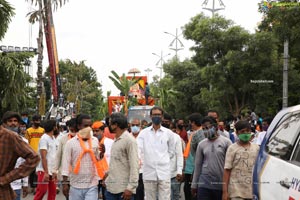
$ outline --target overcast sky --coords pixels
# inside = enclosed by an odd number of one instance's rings
[[[181,32],[181,27],[188,23],[192,17],[202,12],[211,17],[211,13],[202,9],[202,4],[204,0],[132,0],[86,0],[82,1],[76,0],[69,0],[69,2],[61,8],[54,12],[54,21],[56,33],[58,53],[59,59],[68,59],[79,62],[85,60],[87,65],[93,68],[97,72],[98,80],[102,83],[104,92],[111,90],[113,95],[117,95],[117,91],[112,82],[108,78],[111,70],[115,70],[118,74],[126,73],[132,68],[136,68],[140,69],[142,75],[147,75],[145,69],[149,68],[152,70],[149,74],[150,82],[153,75],[160,75],[160,69],[155,65],[160,58],[152,54],[153,53],[160,55],[163,50],[163,55],[172,54],[164,59],[167,60],[174,56],[174,51],[169,49],[169,45],[174,37],[163,32],[169,32],[175,35],[176,27],[178,30],[178,36]],[[25,15],[33,8],[24,0],[8,0],[16,10],[16,14],[12,21],[4,39],[0,41],[0,45],[5,45],[18,46],[22,47],[31,45],[37,47],[36,41],[38,30],[38,24],[30,26]],[[261,19],[261,15],[257,12],[259,0],[224,0],[225,10],[218,13],[229,19],[232,19],[236,24],[241,26],[253,33],[257,24]],[[178,52],[178,54],[181,60],[191,57],[193,53],[188,50],[194,43],[185,40],[181,37],[178,38],[184,43],[185,49]],[[33,73],[36,77],[36,57],[33,60]],[[48,59],[45,54],[44,62],[46,67],[48,64]],[[213,0],[208,0],[210,7]],[[218,0],[216,0],[216,6],[220,5]]]

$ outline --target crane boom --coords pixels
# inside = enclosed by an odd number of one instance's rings
[[[59,71],[58,56],[57,51],[56,38],[54,25],[52,12],[51,1],[47,0],[44,0],[46,21],[44,28],[47,47],[48,57],[50,69],[51,83],[51,88],[53,97],[53,101],[54,105],[62,104],[63,103],[59,101],[59,99],[62,95],[61,82]]]

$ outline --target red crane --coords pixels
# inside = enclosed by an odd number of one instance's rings
[[[53,117],[53,113],[56,116],[58,109],[54,109],[59,107],[63,107],[64,97],[62,91],[60,75],[59,70],[58,56],[57,51],[56,39],[52,10],[51,1],[47,0],[44,0],[45,12],[45,16],[46,16],[44,24],[44,29],[46,41],[48,56],[50,72],[51,80],[51,87],[53,99],[52,105],[51,105],[50,109],[46,115],[46,119],[50,117],[50,113]]]

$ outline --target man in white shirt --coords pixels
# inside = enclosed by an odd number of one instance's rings
[[[145,193],[144,192],[143,176],[142,173],[143,173],[142,169],[142,165],[141,158],[143,155],[139,155],[139,175],[138,186],[136,190],[136,194],[134,195],[134,199],[137,200],[144,200]],[[137,118],[136,118],[132,120],[130,124],[131,124],[131,132],[135,139],[136,138],[137,138],[142,128],[141,127],[141,120]]]
[[[72,119],[66,122],[66,124],[69,129],[69,133],[66,134],[61,137],[58,141],[58,145],[56,155],[55,164],[53,170],[53,175],[54,179],[56,179],[60,181],[62,181],[61,173],[63,154],[66,142],[71,139],[76,135],[76,120],[77,119],[73,118]],[[66,196],[66,199],[68,199],[68,196]],[[57,142],[57,139],[56,140]]]
[[[56,180],[53,179],[52,174],[54,166],[56,153],[56,148],[55,135],[58,135],[59,133],[57,124],[55,120],[47,120],[43,125],[45,132],[39,141],[38,152],[40,156],[41,160],[39,164],[36,169],[37,174],[38,176],[38,180],[36,193],[34,197],[34,200],[42,200],[45,194],[48,192],[48,200],[55,200],[56,194]]]
[[[265,136],[268,128],[272,121],[272,118],[268,117],[266,118],[264,118],[262,124],[262,129],[263,131],[258,133],[258,135],[254,143],[258,145],[262,145],[260,144],[262,143]]]
[[[183,140],[181,138],[177,133],[173,133],[173,135],[175,143],[175,153],[171,159],[171,199],[174,200],[179,200],[180,198],[180,189],[182,177],[183,163],[184,159],[183,158],[183,145],[181,144],[185,144]]]
[[[171,177],[170,173],[171,165],[171,159],[175,153],[175,148],[174,133],[170,130],[161,126],[162,119],[164,113],[162,108],[158,107],[153,107],[150,111],[150,116],[152,120],[152,126],[144,129],[140,132],[137,138],[140,155],[142,154],[144,188],[145,188],[146,199],[156,199],[157,194],[158,192],[158,200],[169,200],[171,187],[170,181]]]

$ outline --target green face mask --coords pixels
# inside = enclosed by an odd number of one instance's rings
[[[238,137],[242,142],[246,142],[250,141],[251,137],[251,133],[242,133],[244,134],[239,134]]]

